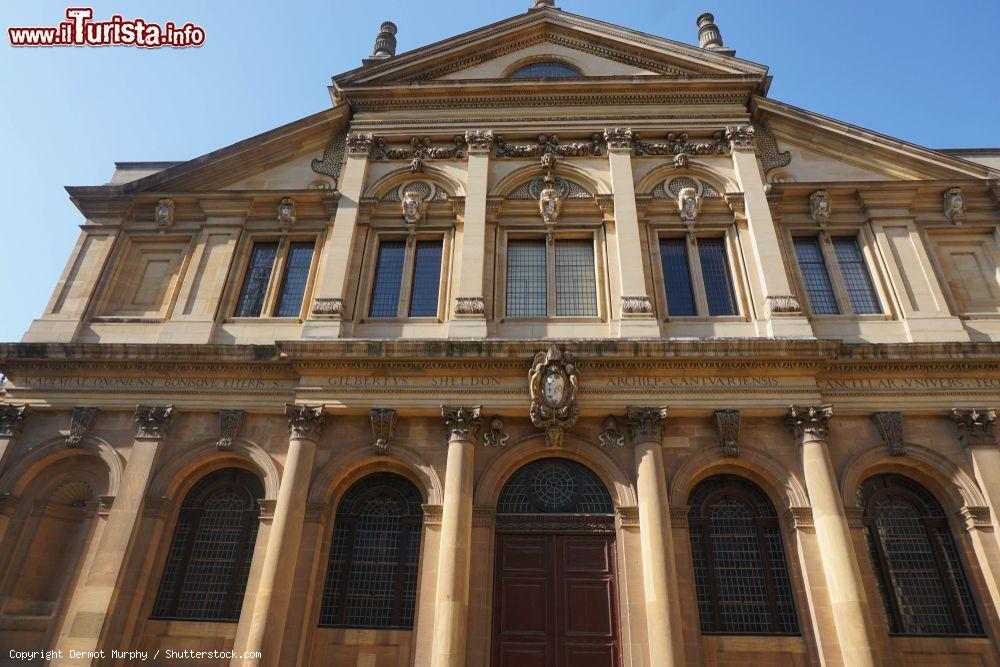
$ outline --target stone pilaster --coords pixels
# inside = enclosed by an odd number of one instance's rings
[[[448,328],[452,337],[481,338],[487,335],[484,286],[487,204],[489,164],[494,142],[492,130],[473,130],[466,133],[466,143],[468,150],[468,164],[466,198],[461,228],[459,279],[456,296],[451,310],[453,320]]]
[[[959,440],[963,446],[978,483],[985,495],[993,517],[994,527],[1000,528],[997,523],[997,513],[1000,509],[1000,450],[996,441],[995,430],[997,415],[995,410],[986,408],[974,408],[970,409],[953,409],[950,416],[955,423]]]
[[[849,529],[847,517],[830,456],[828,424],[834,412],[830,406],[792,406],[786,417],[786,422],[801,450],[804,477],[812,508],[812,516],[840,649],[846,665],[873,666],[879,663],[876,648],[868,630],[868,603]]]
[[[306,506],[317,441],[325,421],[324,407],[288,404],[284,407],[290,433],[288,449],[276,502],[251,616],[240,620],[240,624],[250,624],[245,634],[237,630],[237,636],[246,636],[245,646],[235,648],[237,653],[260,652],[261,658],[233,659],[232,666],[253,667],[278,664],[291,594],[295,567],[305,519]]]
[[[351,266],[351,258],[360,209],[360,200],[363,193],[372,145],[374,139],[371,133],[351,132],[346,139],[346,162],[338,185],[340,196],[332,224],[329,228],[320,263],[316,284],[315,297],[302,333],[303,338],[338,338],[341,334],[342,321],[344,314],[344,292]]]
[[[63,666],[96,665],[99,661],[82,657],[72,658],[69,651],[93,652],[99,649],[110,650],[119,646],[105,646],[101,643],[109,629],[107,624],[113,613],[122,576],[129,558],[136,547],[135,539],[144,508],[144,500],[174,413],[173,406],[139,405],[135,411],[136,432],[118,494],[106,515],[105,524],[87,557],[80,562],[91,562],[90,570],[82,573],[71,596],[66,616],[55,646],[63,651],[63,657],[55,659],[49,664]],[[128,596],[122,596],[121,604],[129,604]]]
[[[444,502],[442,510],[431,663],[432,667],[464,667],[467,646],[473,507],[473,482],[475,443],[478,439],[481,426],[481,407],[443,407],[442,414],[449,435],[447,465],[445,473]]]
[[[662,435],[667,413],[667,408],[629,407],[626,413],[626,425],[634,450],[636,466],[639,527],[642,561],[646,622],[650,664],[668,666],[685,664],[680,608],[677,589],[670,514],[662,455]]]
[[[29,405],[3,404],[0,408],[0,474],[2,474],[7,453],[13,449],[14,442],[23,422],[30,410]]]

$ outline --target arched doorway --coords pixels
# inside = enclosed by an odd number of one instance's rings
[[[516,472],[503,487],[497,504],[492,667],[617,667],[620,663],[615,542],[614,509],[608,489],[592,471],[573,460],[549,458],[530,463]]]

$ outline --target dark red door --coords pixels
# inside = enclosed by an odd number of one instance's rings
[[[615,667],[619,665],[614,535],[529,535],[497,534],[494,612],[493,667]]]

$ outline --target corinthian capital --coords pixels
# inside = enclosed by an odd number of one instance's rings
[[[135,410],[135,422],[137,426],[136,439],[159,439],[165,437],[168,428],[174,413],[174,405],[162,406],[138,405]]]
[[[833,415],[832,406],[793,406],[789,408],[786,418],[786,425],[790,428],[797,439],[804,440],[826,439],[828,435],[828,424]]]
[[[626,411],[625,420],[630,439],[633,444],[652,441],[659,443],[662,439],[663,428],[665,424],[668,411],[668,407],[637,407],[629,406]]]
[[[442,406],[442,416],[451,441],[474,441],[478,439],[481,426],[481,406],[466,407],[462,406]]]
[[[754,140],[755,130],[752,125],[742,125],[740,126],[728,126],[725,133],[732,150],[754,150]]]
[[[348,155],[361,155],[366,156],[370,155],[372,147],[374,141],[374,137],[372,133],[359,132],[352,132],[347,135],[346,143]]]
[[[607,144],[607,148],[609,152],[631,152],[634,148],[635,142],[638,137],[631,128],[611,128],[604,131],[604,139]]]
[[[465,133],[465,140],[470,153],[484,153],[492,151],[494,143],[494,136],[492,130],[486,130],[481,129],[477,130],[470,130]]]
[[[964,446],[987,445],[995,445],[996,441],[993,429],[997,421],[996,411],[992,409],[974,408],[970,409],[954,409],[951,413],[951,418],[957,425],[960,442]]]
[[[314,406],[295,404],[286,404],[284,413],[288,421],[290,437],[300,439],[313,439],[319,436],[326,419],[325,406]]]
[[[29,405],[22,405],[4,404],[0,406],[0,437],[14,437],[20,428],[21,424],[29,411]]]

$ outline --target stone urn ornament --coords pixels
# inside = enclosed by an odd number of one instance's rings
[[[547,443],[550,447],[557,447],[561,444],[563,431],[573,426],[579,415],[579,406],[577,401],[578,373],[573,355],[553,345],[547,351],[536,353],[529,376],[529,383],[531,399],[530,415],[534,426],[545,430]]]

